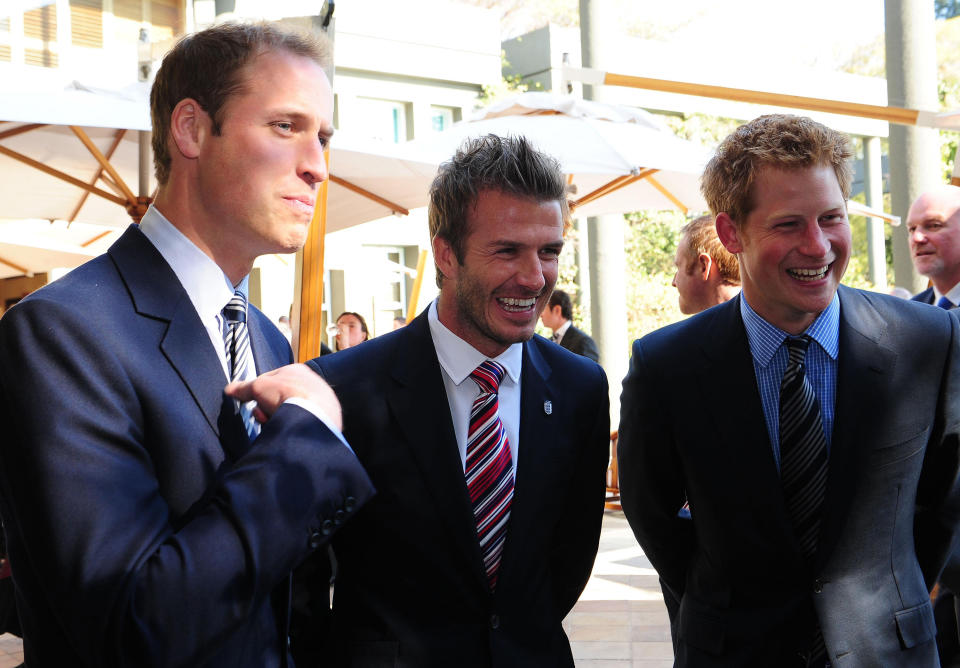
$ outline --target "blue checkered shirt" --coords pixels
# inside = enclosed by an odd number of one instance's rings
[[[750,347],[768,433],[778,469],[780,465],[779,438],[779,394],[781,381],[788,361],[788,352],[783,343],[789,334],[766,321],[751,308],[741,293],[740,308]],[[839,339],[839,298],[835,295],[830,304],[804,332],[813,340],[807,351],[805,362],[807,376],[819,401],[822,419],[828,450],[830,446],[834,419]]]

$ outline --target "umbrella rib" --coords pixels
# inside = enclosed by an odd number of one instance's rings
[[[0,263],[8,266],[26,275],[31,273],[27,268],[23,267],[1,257],[0,258]]]
[[[86,133],[80,127],[71,125],[70,128],[102,167],[111,177],[114,182],[120,187],[126,199],[125,204],[136,204],[137,198],[125,183],[109,161],[99,150]]]
[[[111,230],[107,230],[100,233],[87,241],[80,244],[81,247],[86,248],[107,235],[110,234]]]
[[[126,132],[126,129],[118,129],[115,135],[113,142],[105,155],[106,159],[110,160],[116,150],[119,146]],[[89,196],[90,191],[84,191],[79,201],[74,210],[68,219],[68,222],[74,222],[79,213]],[[104,168],[100,166],[89,184],[93,187],[103,174]],[[115,187],[116,185],[106,179],[103,179],[110,185]],[[93,240],[99,239],[101,235]]]
[[[574,208],[581,206],[629,185],[641,179],[648,178],[659,170],[650,168],[641,169],[638,174],[623,175],[616,178],[604,185],[572,203]]]
[[[70,175],[50,167],[27,156],[0,145],[0,153],[24,163],[41,171],[106,199],[122,206],[126,206],[128,202],[122,198],[90,185]]]
[[[390,209],[394,213],[399,213],[403,215],[409,215],[409,210],[399,205],[377,195],[341,178],[331,174],[329,180],[358,194],[382,205]]]
[[[29,124],[1,132],[0,133],[0,139],[5,139],[14,136],[40,128],[46,127],[47,124]]]
[[[646,175],[646,180],[674,204],[685,214],[688,212],[688,207],[656,179],[651,175]]]

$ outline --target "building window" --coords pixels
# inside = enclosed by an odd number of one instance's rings
[[[359,118],[351,119],[351,125],[364,128],[364,132],[376,139],[392,143],[398,143],[407,141],[406,105],[402,102],[370,98],[358,97],[355,112]]]
[[[47,67],[54,67],[58,66],[59,51],[57,40],[57,8],[55,0],[34,0],[23,13],[24,29],[24,60],[26,64]]]
[[[458,120],[457,110],[449,107],[431,106],[430,110],[431,120],[431,129],[435,132],[441,132],[447,129]]]

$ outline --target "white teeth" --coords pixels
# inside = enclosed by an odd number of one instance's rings
[[[499,303],[508,311],[521,311],[530,309],[537,303],[535,298],[522,299],[514,298],[498,298]]]
[[[820,280],[825,277],[827,271],[830,265],[826,265],[816,269],[791,269],[787,270],[789,274],[795,278],[806,281]]]

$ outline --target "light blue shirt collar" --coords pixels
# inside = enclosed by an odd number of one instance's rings
[[[747,334],[752,355],[761,367],[766,368],[787,337],[792,335],[766,321],[751,308],[742,292],[740,298],[740,310]],[[839,348],[839,297],[835,294],[829,305],[804,332],[820,345],[830,358],[836,362]]]

